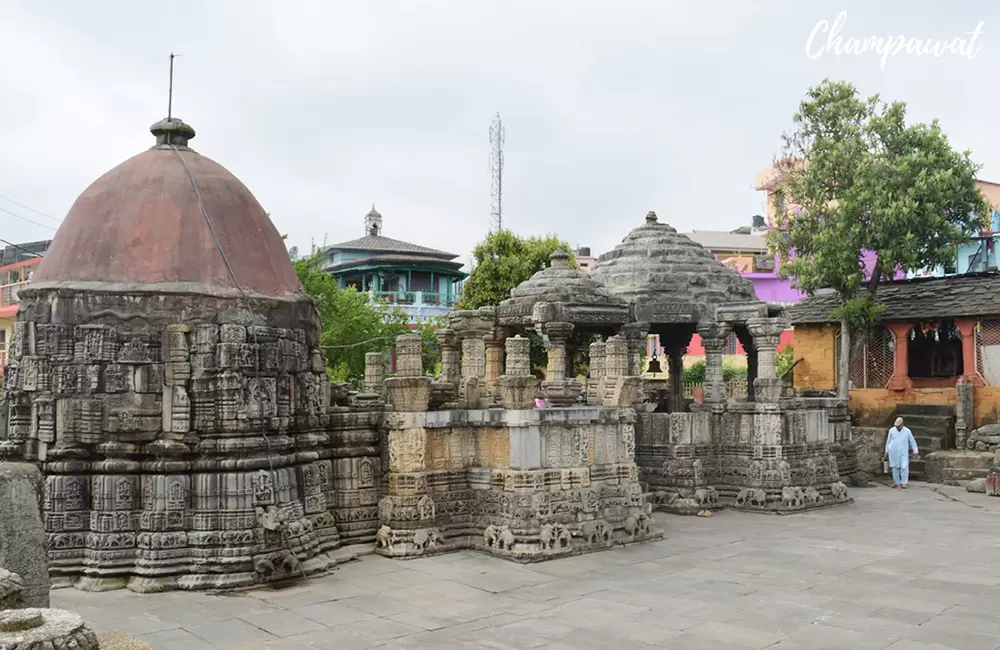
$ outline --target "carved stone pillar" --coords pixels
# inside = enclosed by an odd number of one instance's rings
[[[508,409],[529,409],[533,407],[538,384],[537,380],[532,376],[530,360],[530,340],[520,336],[506,339],[505,343],[506,353],[506,373],[498,378],[498,388],[503,405]]]
[[[589,351],[589,360],[590,376],[587,383],[587,401],[589,405],[600,405],[602,401],[599,389],[602,380],[605,375],[606,353],[606,343],[602,341],[597,341],[590,344]]]
[[[430,397],[432,379],[423,375],[421,348],[421,336],[414,334],[405,334],[397,337],[396,346],[397,376],[384,381],[386,391],[394,411],[409,412],[427,411]]]
[[[960,377],[956,386],[957,397],[956,402],[955,442],[958,449],[965,448],[970,434],[975,427],[973,406],[974,392],[974,385],[968,381],[967,377]]]
[[[485,356],[485,343],[482,332],[469,332],[462,337],[461,375],[459,394],[460,402],[463,408],[472,409],[481,408],[486,361]]]
[[[542,384],[542,389],[546,397],[552,404],[561,405],[572,405],[582,393],[582,384],[574,378],[567,378],[566,374],[567,360],[567,342],[574,328],[572,323],[545,323],[543,330],[549,340],[549,346],[547,352],[547,362],[546,379]]]
[[[639,396],[639,378],[629,374],[628,345],[625,339],[621,336],[613,336],[606,341],[605,369],[604,376],[600,381],[599,390],[603,406],[622,407],[631,407]]]
[[[441,367],[440,382],[458,384],[460,380],[460,345],[457,333],[452,329],[446,328],[437,331],[436,335],[441,349]]]
[[[785,319],[775,318],[757,318],[748,321],[748,327],[753,337],[754,348],[757,354],[757,377],[753,380],[755,400],[761,402],[775,402],[781,397],[781,385],[776,373],[776,355],[781,333],[786,329],[788,323]]]
[[[383,390],[385,359],[384,354],[380,352],[369,352],[365,354],[365,367],[363,389],[365,393],[382,395]]]
[[[498,379],[504,372],[504,348],[506,333],[500,328],[496,328],[493,332],[485,337],[485,384],[487,395],[498,396]]]
[[[714,324],[699,326],[698,332],[701,337],[705,352],[705,359],[706,367],[704,389],[704,403],[724,403],[726,399],[723,360],[728,330],[724,325]]]
[[[684,370],[683,363],[683,358],[687,351],[687,346],[680,346],[672,345],[667,348],[668,362],[670,385],[670,412],[675,413],[679,413],[685,411],[685,401],[683,379]]]
[[[905,323],[892,323],[887,325],[894,336],[894,364],[893,375],[888,382],[888,389],[903,391],[912,388],[912,381],[908,376],[908,338],[913,324]],[[834,362],[839,364],[839,359]]]
[[[623,326],[622,331],[627,343],[628,357],[628,372],[626,376],[641,376],[643,369],[641,366],[642,358],[642,352],[646,346],[646,341],[649,330],[649,323],[633,323]]]

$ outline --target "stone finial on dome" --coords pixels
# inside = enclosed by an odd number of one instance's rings
[[[656,213],[653,211],[649,211],[645,218],[646,223],[652,224],[657,223],[658,219]]]
[[[150,131],[156,138],[156,146],[173,145],[179,147],[187,147],[189,140],[194,138],[196,134],[195,130],[189,125],[178,118],[171,117],[158,121],[150,127]]]
[[[565,250],[561,248],[557,248],[550,256],[550,268],[572,268],[570,261],[569,253]]]

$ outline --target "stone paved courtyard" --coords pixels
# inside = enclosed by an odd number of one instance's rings
[[[302,586],[224,596],[177,592],[142,597],[125,591],[91,594],[68,590],[53,591],[53,606],[78,611],[100,631],[120,628],[158,650],[226,648],[334,649],[411,648],[585,649],[590,648],[861,648],[993,650],[1000,642],[1000,501],[959,489],[913,484],[908,492],[879,487],[853,490],[855,505],[779,518],[728,511],[705,519],[659,516],[665,540],[536,565],[519,565],[467,551],[411,561],[394,561],[370,555]]]

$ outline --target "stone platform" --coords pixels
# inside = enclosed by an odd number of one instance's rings
[[[1000,616],[993,605],[1000,597],[1000,561],[993,546],[1000,533],[1000,501],[955,488],[914,485],[906,491],[877,487],[857,491],[855,506],[793,517],[765,518],[728,510],[706,519],[667,519],[669,539],[531,565],[518,565],[471,550],[401,563],[373,555],[341,566],[332,574],[289,589],[260,589],[239,595],[213,595],[197,592],[138,595],[123,591],[96,594],[64,589],[52,592],[53,605],[78,611],[100,632],[120,628],[156,650],[374,648],[397,649],[521,649],[582,650],[613,647],[718,650],[741,648],[943,650],[993,649],[1000,643]],[[961,538],[962,553],[940,552]],[[886,544],[880,530],[894,530],[892,544]]]

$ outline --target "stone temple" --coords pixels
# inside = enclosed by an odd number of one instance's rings
[[[437,332],[443,369],[436,380],[424,373],[419,335],[401,335],[396,344],[397,376],[385,378],[382,354],[368,353],[363,392],[327,381],[316,312],[298,281],[279,235],[250,191],[226,169],[188,147],[195,131],[176,118],[151,126],[157,143],[99,178],[74,204],[22,299],[10,355],[0,429],[0,453],[9,461],[37,464],[44,476],[42,515],[52,583],[94,590],[126,587],[135,591],[242,587],[317,575],[359,551],[404,558],[468,548],[520,561],[536,561],[657,538],[664,520],[653,521],[653,509],[682,514],[724,507],[783,514],[850,501],[844,484],[856,471],[846,402],[785,391],[774,369],[778,336],[788,323],[782,308],[755,301],[752,286],[652,213],[586,275],[561,252],[499,305],[451,313],[448,328]],[[639,374],[640,353],[648,333],[658,333],[670,351],[671,392],[665,409],[648,401]],[[745,400],[724,395],[722,346],[733,330],[749,352],[751,387]],[[686,347],[695,331],[706,341],[707,378],[704,402],[685,400],[679,372]],[[547,347],[544,381],[532,374],[529,337],[539,334]],[[574,377],[573,359],[589,361],[588,377]]]

